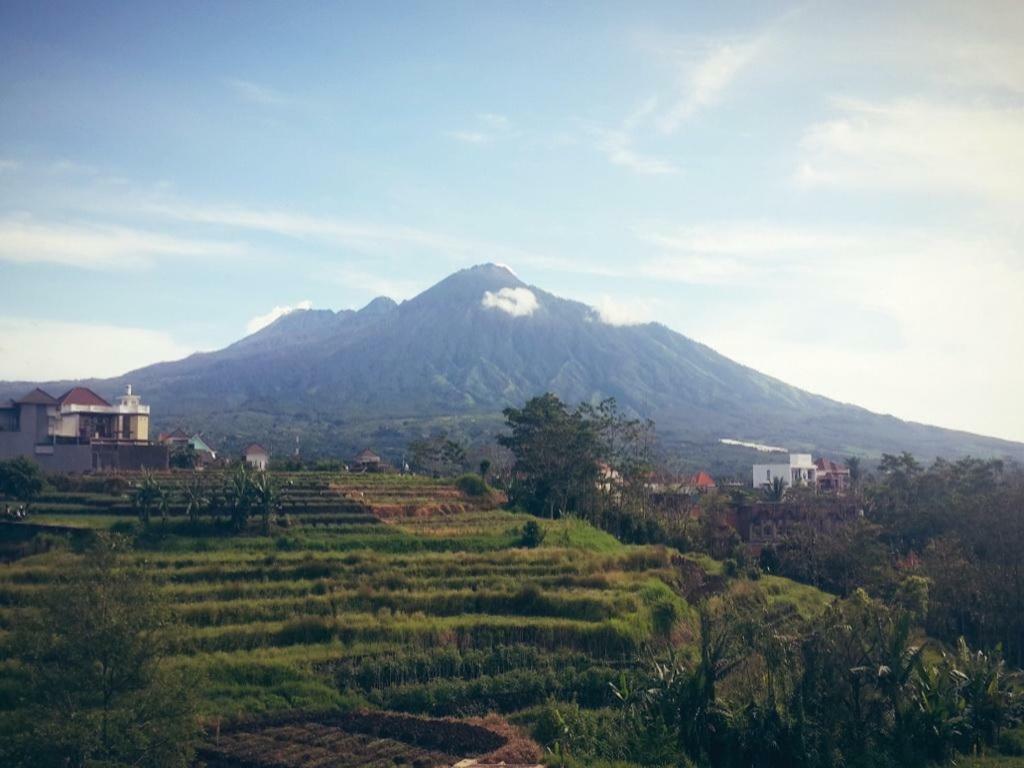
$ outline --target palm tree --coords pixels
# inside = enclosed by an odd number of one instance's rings
[[[849,472],[851,485],[854,490],[858,487],[861,476],[861,462],[859,457],[855,456],[850,456],[845,459],[845,464]]]
[[[193,471],[191,478],[184,488],[185,496],[185,509],[190,521],[194,524],[197,524],[203,510],[210,505],[210,500],[202,476],[197,472]]]
[[[247,467],[243,462],[230,478],[225,494],[228,500],[233,528],[236,532],[240,531],[245,527],[253,501],[252,477]]]
[[[270,533],[270,519],[272,512],[278,509],[280,505],[280,490],[277,482],[267,471],[263,470],[255,473],[251,480],[251,487],[255,503],[261,512],[264,536]]]
[[[773,502],[780,502],[784,499],[786,492],[786,484],[782,477],[777,476],[772,479],[770,484],[766,484],[764,491],[766,500]]]
[[[153,474],[148,471],[143,471],[141,480],[136,489],[133,499],[133,506],[136,510],[140,521],[145,525],[149,525],[151,517],[151,509],[158,500],[161,493],[161,489]]]

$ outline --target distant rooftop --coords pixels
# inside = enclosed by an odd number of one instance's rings
[[[59,404],[64,405],[101,406],[110,407],[110,403],[105,400],[88,388],[82,387],[74,387],[59,398]]]
[[[16,402],[20,404],[55,406],[59,404],[58,400],[39,388],[35,388]]]

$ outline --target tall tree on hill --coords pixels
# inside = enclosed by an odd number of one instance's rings
[[[602,458],[598,427],[580,408],[571,412],[557,396],[548,393],[530,400],[520,409],[508,407],[503,411],[510,434],[498,436],[499,444],[511,450],[515,456],[509,500],[521,505],[534,514],[554,518],[567,513],[582,513],[592,507],[598,481],[598,461]]]

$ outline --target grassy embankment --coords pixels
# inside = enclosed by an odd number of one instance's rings
[[[448,483],[406,476],[284,475],[289,526],[261,537],[256,521],[245,535],[190,529],[176,504],[167,523],[157,517],[143,535],[124,494],[104,488],[49,494],[40,500],[32,522],[128,532],[139,539],[130,558],[146,566],[173,604],[178,623],[173,631],[174,663],[195,671],[204,715],[226,718],[285,710],[319,710],[369,707],[433,715],[470,715],[518,712],[555,698],[594,708],[611,704],[609,684],[646,649],[663,643],[688,644],[696,631],[695,612],[674,590],[678,575],[672,550],[626,545],[578,520],[540,521],[547,534],[539,549],[522,548],[519,537],[528,517],[494,508],[493,502],[467,499]],[[0,567],[0,645],[21,610],[32,610],[34,596],[77,555],[60,548]],[[771,604],[804,615],[822,609],[829,596],[783,579],[761,579]],[[18,671],[8,663],[6,685],[17,686]],[[721,569],[714,561],[698,560],[709,573]]]

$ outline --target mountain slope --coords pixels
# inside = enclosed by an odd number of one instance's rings
[[[203,428],[229,445],[258,437],[292,443],[297,432],[309,446],[343,451],[368,440],[395,448],[418,430],[442,423],[449,429],[477,423],[477,432],[494,431],[501,408],[551,390],[570,403],[613,396],[630,412],[654,419],[667,441],[707,444],[729,437],[843,455],[909,450],[922,456],[975,454],[1024,458],[1024,445],[906,422],[810,394],[734,362],[707,347],[658,324],[610,326],[590,308],[524,284],[507,269],[491,264],[458,272],[402,305],[381,297],[359,311],[298,310],[223,350],[143,368],[112,380],[85,382],[102,394],[111,395],[129,380],[153,407],[155,423]],[[29,387],[23,384],[0,387],[0,397]]]

